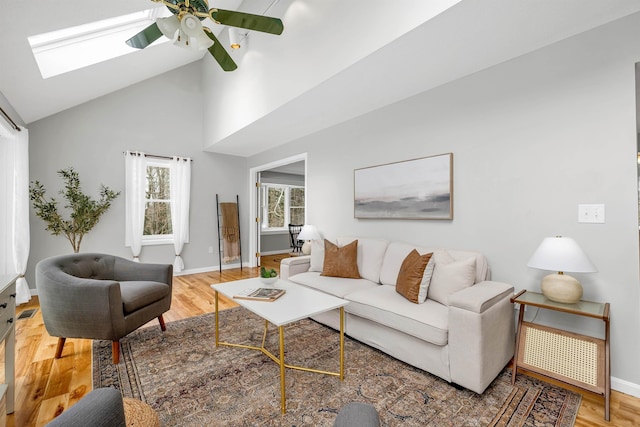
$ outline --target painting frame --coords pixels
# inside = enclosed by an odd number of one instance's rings
[[[354,218],[361,219],[399,219],[422,220],[453,220],[453,153],[442,154],[354,169]]]

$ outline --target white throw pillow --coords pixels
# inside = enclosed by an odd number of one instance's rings
[[[337,237],[337,245],[341,247],[350,243],[355,240],[358,240],[357,263],[359,272],[361,277],[369,280],[375,283],[379,283],[380,279],[380,270],[388,244],[387,240],[381,239],[352,237]]]
[[[476,259],[473,257],[460,261],[445,263],[441,261],[447,256],[436,256],[440,251],[434,253],[435,259],[435,267],[428,290],[428,298],[438,302],[444,305],[448,305],[449,295],[465,288],[473,285],[475,281],[476,269]]]
[[[324,263],[324,240],[311,240],[310,267],[308,271],[314,272],[322,272]]]

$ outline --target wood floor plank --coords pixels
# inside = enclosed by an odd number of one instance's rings
[[[92,382],[91,354],[92,340],[68,339],[61,359],[53,360],[57,339],[47,334],[39,309],[34,318],[17,320],[16,325],[16,412],[7,418],[7,426],[12,427],[42,427],[57,414],[74,404],[91,390]],[[237,269],[210,272],[174,277],[172,308],[164,315],[165,323],[215,311],[214,292],[209,285],[258,276],[258,269],[245,267],[241,270]],[[584,396],[575,425],[579,427],[605,426],[628,427],[640,425],[640,399],[614,391],[611,397],[611,420],[608,424],[603,419],[604,410],[601,397],[574,388]],[[279,260],[288,254],[264,256],[261,263],[267,268],[279,269]],[[237,306],[235,302],[221,295],[219,302],[220,311]],[[40,308],[35,296],[29,303],[18,307],[17,312],[31,308]],[[159,328],[159,322],[155,319],[144,326]],[[4,367],[0,362],[0,374]]]
[[[12,416],[7,417],[8,425],[13,425],[17,427],[36,425],[36,421],[39,415],[40,409],[45,392],[50,380],[57,382],[58,378],[51,378],[50,376],[53,359],[49,359],[42,361],[36,361],[32,363],[25,376],[21,377],[17,377],[16,386],[15,406],[16,410]]]
[[[47,399],[43,399],[41,403],[39,412],[35,422],[35,426],[38,427],[45,425],[59,415],[65,410],[73,405],[69,402],[69,396],[66,394],[59,394]]]

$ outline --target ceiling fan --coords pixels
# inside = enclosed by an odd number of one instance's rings
[[[224,71],[232,71],[238,68],[236,64],[209,28],[202,25],[201,21],[208,18],[217,24],[280,35],[284,29],[282,21],[277,18],[214,8],[209,9],[208,0],[150,0],[164,4],[174,15],[166,18],[158,18],[156,22],[141,31],[126,41],[129,46],[140,49],[145,48],[163,35],[167,36],[175,44],[183,47],[203,50],[207,49]]]

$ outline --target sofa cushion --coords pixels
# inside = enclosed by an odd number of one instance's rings
[[[380,270],[389,241],[382,239],[347,237],[338,237],[337,242],[339,246],[343,246],[355,240],[358,240],[357,263],[360,276],[373,282],[380,283]]]
[[[437,345],[446,345],[448,341],[448,307],[429,299],[423,304],[412,304],[395,291],[395,287],[387,286],[378,286],[373,289],[368,289],[351,293],[344,297],[351,302],[345,308],[345,312],[365,318]]]
[[[129,314],[139,309],[162,299],[170,293],[170,288],[168,284],[159,282],[149,281],[120,281],[120,290],[124,313]]]
[[[471,257],[461,261],[448,262],[441,262],[447,258],[439,257],[436,253],[436,262],[434,271],[428,291],[428,298],[432,299],[445,305],[449,305],[449,295],[473,285],[475,281],[476,269],[476,257]]]
[[[322,291],[329,294],[342,298],[349,293],[376,288],[381,286],[365,279],[350,279],[330,277],[321,276],[319,272],[304,272],[290,277],[286,280]]]
[[[340,247],[325,239],[324,241],[325,253],[323,268],[321,275],[333,277],[352,278],[357,279],[361,277],[358,271],[357,260],[357,248],[358,240],[354,241],[344,246]]]
[[[475,268],[475,275],[474,284],[485,280],[490,280],[490,272],[487,260],[483,253],[478,252],[458,250],[452,249],[446,249],[446,252],[452,256],[455,261],[462,261],[467,259],[471,257],[475,258],[476,263]],[[445,249],[439,249],[435,252],[445,251]],[[437,264],[437,258],[436,261]]]
[[[413,303],[420,304],[424,302],[427,296],[427,290],[431,276],[429,273],[425,278],[425,270],[433,254],[432,252],[421,256],[414,248],[406,257],[401,266],[396,283],[396,291]]]

